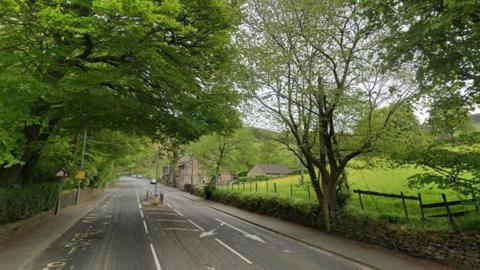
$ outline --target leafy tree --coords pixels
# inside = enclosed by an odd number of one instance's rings
[[[363,2],[367,7],[371,20],[377,23],[378,27],[390,33],[383,41],[387,48],[389,64],[395,66],[407,62],[411,62],[416,70],[418,80],[424,86],[429,87],[437,85],[451,85],[458,84],[465,86],[467,96],[478,97],[480,82],[480,76],[478,64],[480,60],[480,6],[477,0],[426,0],[422,1],[410,0],[368,0]]]
[[[429,112],[430,116],[428,120],[428,124],[433,134],[437,136],[440,142],[447,142],[454,143],[460,132],[467,132],[470,126],[471,129],[471,121],[469,114],[470,109],[465,99],[461,94],[449,92],[447,92],[442,95],[437,95],[432,104]]]
[[[240,148],[242,137],[237,134],[232,135],[218,134],[213,134],[202,137],[198,142],[192,144],[188,147],[188,151],[197,159],[203,171],[204,171],[209,175],[211,179],[208,185],[209,189],[215,188],[216,182],[221,172],[228,168],[229,156],[232,152]]]
[[[415,85],[408,82],[408,76],[405,70],[382,72],[379,68],[382,64],[382,57],[385,52],[377,45],[382,33],[372,27],[361,6],[355,1],[312,1],[256,0],[245,4],[246,20],[237,38],[242,57],[239,61],[244,67],[239,73],[242,88],[259,110],[268,113],[272,122],[277,124],[277,128],[284,131],[285,143],[305,165],[323,212],[323,223],[330,231],[330,216],[334,216],[339,207],[337,192],[342,174],[347,164],[354,158],[370,151],[382,133],[374,129],[386,130],[393,114],[417,94]],[[366,130],[359,137],[351,133],[362,119],[367,119]],[[372,115],[381,107],[389,108],[378,118],[381,124],[372,124]]]
[[[0,113],[4,117],[0,125],[0,134],[6,135],[1,141],[9,147],[1,150],[0,177],[3,181],[12,182],[20,178],[28,180],[38,160],[42,148],[51,136],[61,129],[71,130],[73,134],[86,128],[94,132],[105,128],[154,137],[174,137],[178,140],[184,142],[197,138],[205,133],[232,128],[238,125],[238,115],[234,108],[238,100],[227,77],[233,52],[230,35],[237,22],[237,8],[223,1],[209,0],[182,1],[178,0],[152,1],[148,0],[38,1],[21,0],[2,2],[0,13]]]
[[[409,151],[400,156],[401,163],[406,164],[413,164],[427,170],[424,172],[415,174],[409,177],[409,186],[417,188],[434,185],[443,189],[452,189],[466,195],[470,195],[480,192],[480,147],[468,145],[454,148],[442,146],[416,147],[414,151]]]

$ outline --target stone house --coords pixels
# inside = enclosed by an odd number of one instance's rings
[[[247,174],[248,177],[264,176],[275,177],[281,177],[285,176],[290,175],[292,174],[291,170],[286,167],[286,166],[275,164],[256,164]]]
[[[200,164],[193,156],[189,155],[184,155],[177,161],[176,165],[168,165],[163,168],[163,174],[162,178],[164,183],[168,185],[173,186],[179,189],[187,191],[192,187],[194,188],[206,185],[210,181],[210,177],[202,170]],[[220,176],[217,183],[220,184],[226,184],[233,180],[233,174],[227,172],[223,172]]]

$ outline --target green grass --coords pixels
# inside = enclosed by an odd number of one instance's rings
[[[442,202],[441,194],[445,193],[448,200],[454,200],[465,199],[466,197],[452,190],[443,190],[433,187],[418,189],[413,189],[408,187],[407,178],[421,170],[410,167],[408,168],[382,169],[378,168],[372,169],[348,169],[347,172],[351,190],[356,189],[375,191],[385,193],[400,194],[401,191],[406,195],[411,195],[416,196],[421,193],[423,203],[427,203]],[[448,218],[430,218],[426,221],[421,221],[421,215],[418,201],[414,200],[406,200],[407,210],[410,218],[407,222],[401,199],[389,198],[374,196],[362,195],[364,210],[361,209],[358,194],[352,192],[352,196],[348,202],[347,208],[351,211],[377,218],[383,218],[395,223],[404,224],[404,226],[422,227],[441,230],[449,228]],[[309,200],[308,189],[310,192],[310,200],[315,202],[316,198],[313,189],[309,184],[305,185],[300,185],[300,175],[295,175],[282,178],[272,179],[266,181],[262,181],[241,183],[237,186],[229,187],[223,186],[222,189],[233,188],[242,192],[253,192],[266,193],[264,192],[274,193],[276,184],[277,196],[290,197],[300,200]],[[480,229],[480,216],[478,212],[471,215],[463,217],[457,217],[455,220],[463,230]],[[450,207],[453,212],[475,209],[472,205],[459,205]],[[435,209],[425,209],[425,216],[445,213],[445,208],[437,208]],[[309,183],[309,177],[305,175],[306,182]]]

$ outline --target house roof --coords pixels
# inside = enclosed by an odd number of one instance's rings
[[[282,165],[274,164],[259,164],[255,166],[259,167],[263,172],[264,172],[267,174],[280,174],[284,175],[287,174],[291,174],[291,171],[286,167]]]

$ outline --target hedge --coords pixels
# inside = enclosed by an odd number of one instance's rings
[[[41,183],[39,184],[35,184],[22,186],[8,187],[0,187],[0,224],[12,222],[29,217],[40,212],[52,209],[56,203],[58,195],[58,183]]]
[[[294,222],[308,226],[317,227],[317,218],[319,217],[320,211],[318,204],[307,202],[303,200],[293,200],[289,198],[285,198],[266,193],[244,193],[226,190],[217,190],[219,189],[213,191],[212,195],[210,199],[222,203],[250,211],[279,218],[285,220]]]

